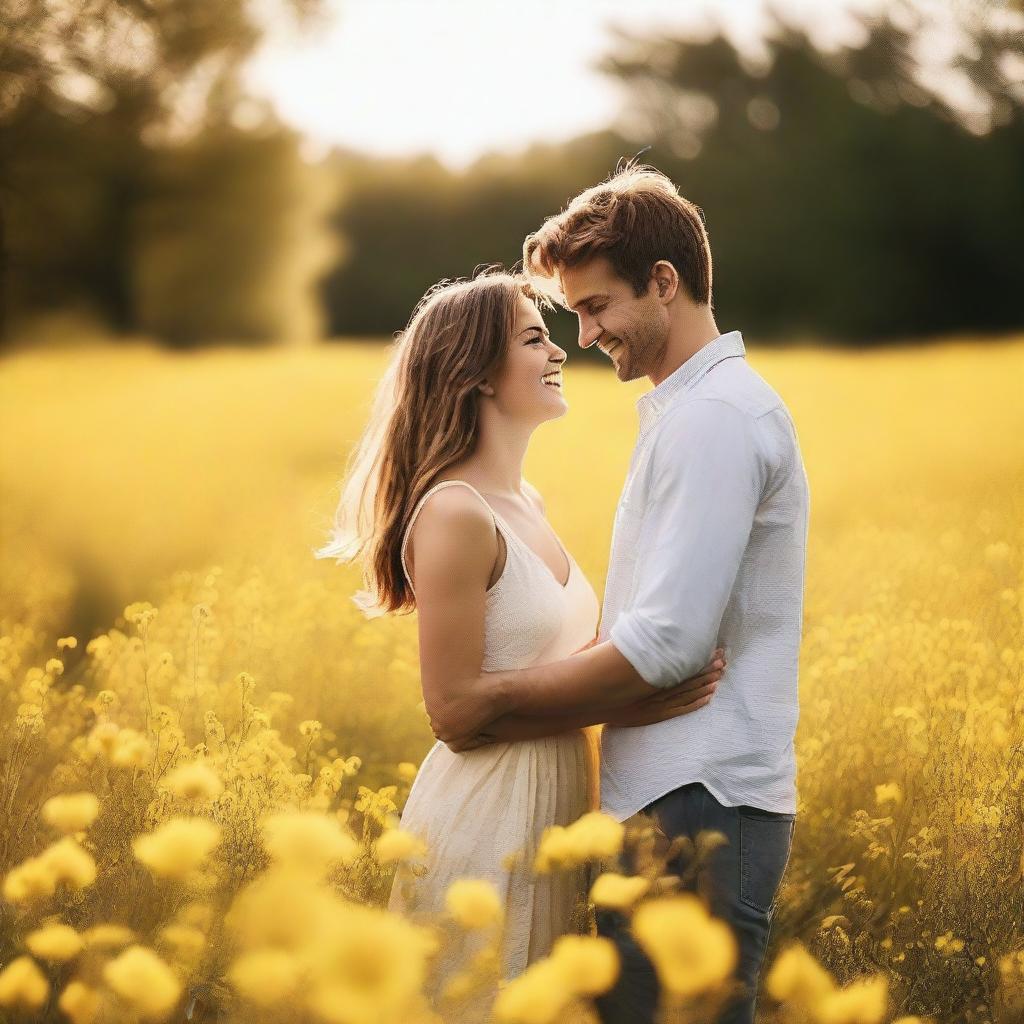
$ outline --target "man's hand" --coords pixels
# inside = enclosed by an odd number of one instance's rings
[[[649,725],[695,711],[709,703],[724,672],[726,661],[723,649],[719,648],[708,665],[697,675],[663,691],[608,713],[607,724],[616,727],[627,727]]]
[[[427,710],[430,726],[435,737],[450,746],[452,741],[463,740],[475,734],[501,714],[496,704],[498,697],[496,675],[485,671],[470,689],[459,695],[446,698],[439,707]],[[488,684],[488,674],[495,677],[494,685]]]

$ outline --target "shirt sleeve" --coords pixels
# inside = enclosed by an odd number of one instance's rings
[[[652,455],[651,506],[644,512],[643,547],[638,562],[633,602],[614,622],[608,638],[648,684],[665,689],[697,674],[711,659],[724,611],[729,601],[768,477],[768,465],[761,446],[756,418],[721,399],[704,398],[689,401],[667,413],[658,430]]]

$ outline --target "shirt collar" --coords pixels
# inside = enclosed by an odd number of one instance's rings
[[[677,395],[690,387],[713,366],[724,359],[737,356],[745,357],[745,347],[739,330],[720,335],[697,351],[658,385],[638,398],[636,404],[640,418],[642,430],[661,415]]]

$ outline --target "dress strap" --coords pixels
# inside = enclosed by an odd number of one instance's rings
[[[496,529],[501,529],[498,525],[498,515],[482,495],[469,482],[458,480],[444,480],[430,488],[420,499],[411,517],[403,538],[400,551],[401,562],[410,589],[415,597],[415,592],[405,559],[405,551],[412,528],[427,499],[436,491],[450,485],[459,484],[467,487],[477,495],[490,512],[495,522]]]

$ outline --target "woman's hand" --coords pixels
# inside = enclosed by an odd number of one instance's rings
[[[695,711],[709,703],[719,681],[723,676],[726,663],[724,649],[718,648],[712,659],[699,674],[671,687],[626,706],[609,712],[606,724],[618,727],[627,727],[649,725]]]

